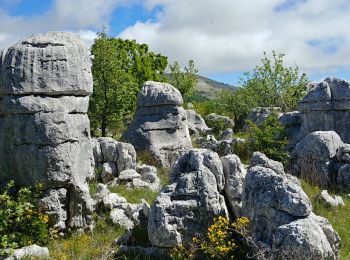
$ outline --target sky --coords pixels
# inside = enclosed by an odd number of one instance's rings
[[[0,49],[5,48],[21,39],[34,33],[50,31],[69,31],[77,33],[83,38],[87,46],[91,46],[99,31],[105,26],[109,35],[126,39],[135,39],[140,43],[147,43],[152,51],[168,56],[169,62],[179,61],[182,66],[186,65],[189,59],[193,59],[200,74],[225,83],[236,85],[243,73],[252,70],[255,66],[260,65],[264,52],[271,56],[272,50],[286,55],[284,59],[287,66],[298,65],[299,71],[307,73],[309,79],[319,81],[329,76],[338,77],[350,80],[350,0],[201,0],[0,0]]]

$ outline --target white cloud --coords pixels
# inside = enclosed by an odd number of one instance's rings
[[[0,49],[14,43],[20,39],[29,35],[36,33],[56,30],[61,31],[73,31],[79,33],[86,41],[87,45],[90,45],[96,36],[96,31],[101,29],[104,25],[108,26],[109,20],[113,11],[117,6],[129,4],[132,2],[131,1],[125,0],[96,0],[87,2],[86,0],[55,0],[52,6],[48,11],[41,15],[31,16],[11,16],[4,11],[0,6],[0,22],[1,26],[0,31]]]
[[[146,0],[144,4],[146,8],[151,9],[158,5],[162,7],[157,16],[157,21],[139,22],[123,31],[120,36],[124,38],[131,38],[150,45],[153,50],[166,55],[172,60],[179,60],[184,66],[189,59],[194,59],[201,73],[207,73],[241,71],[249,70],[259,63],[264,51],[275,50],[286,54],[286,60],[288,64],[297,63],[301,69],[308,72],[317,73],[334,70],[350,70],[350,29],[350,2],[346,0],[287,0],[269,0],[260,1],[252,0],[175,0]]]

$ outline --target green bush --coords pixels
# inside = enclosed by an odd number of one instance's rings
[[[36,202],[42,191],[42,187],[38,185],[37,187],[33,188],[23,187],[17,190],[13,181],[10,181],[5,188],[0,188],[0,255],[5,253],[2,249],[8,248],[12,249],[30,245],[35,243],[42,244],[46,244],[50,235],[48,223],[49,217],[43,213],[41,209],[36,206]]]

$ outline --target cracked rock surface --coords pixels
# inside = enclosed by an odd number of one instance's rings
[[[149,151],[158,162],[160,164],[165,167],[171,167],[184,150],[188,150],[192,147],[187,120],[187,112],[180,106],[183,102],[181,94],[178,90],[169,84],[150,81],[146,81],[138,95],[137,102],[137,110],[133,120],[123,137],[126,141],[134,145],[136,151]]]
[[[48,207],[51,216],[55,216],[58,221],[57,225],[62,228],[67,224],[72,227],[86,227],[90,225],[93,203],[88,190],[87,180],[93,176],[93,167],[94,163],[91,145],[89,120],[87,115],[89,96],[92,92],[92,80],[90,55],[83,43],[74,33],[50,32],[43,34],[37,34],[23,40],[6,49],[0,51],[0,179],[14,179],[17,185],[27,185],[32,186],[41,182],[47,190],[47,197],[42,202],[56,200],[57,207]],[[66,222],[63,216],[68,216]]]

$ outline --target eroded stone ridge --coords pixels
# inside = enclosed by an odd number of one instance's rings
[[[56,216],[58,228],[64,228],[65,224],[74,227],[87,227],[90,223],[93,204],[88,191],[87,180],[93,176],[93,167],[94,163],[91,146],[89,120],[87,115],[89,96],[92,92],[92,80],[90,54],[79,37],[72,33],[54,32],[34,35],[0,52],[0,179],[13,179],[19,185],[34,185],[38,183],[44,184],[47,190],[47,197],[42,201],[57,201],[55,208],[43,205],[50,211],[50,216]],[[68,216],[66,222],[63,216]]]
[[[350,143],[350,83],[344,80],[336,78],[326,78],[325,80],[319,83],[312,83],[310,86],[311,89],[299,105],[299,110],[302,115],[302,121],[301,136],[303,137],[312,132],[317,131],[328,131],[332,130],[338,133],[342,140],[346,143]]]
[[[176,160],[183,151],[191,148],[192,146],[188,128],[186,110],[179,106],[184,102],[180,92],[170,84],[150,81],[146,81],[138,95],[137,104],[137,110],[134,118],[128,129],[123,135],[123,139],[132,144],[137,151],[149,151],[162,166],[169,167],[174,164]]]

